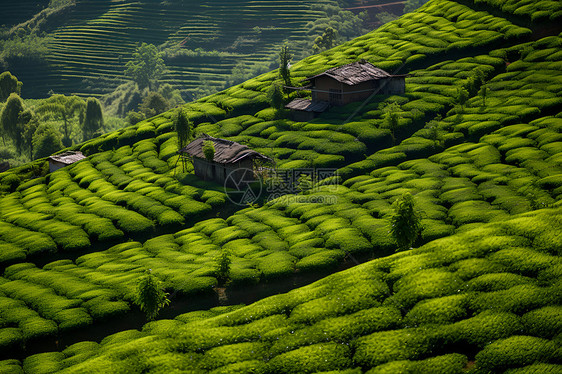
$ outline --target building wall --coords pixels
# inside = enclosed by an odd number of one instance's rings
[[[205,159],[194,157],[193,160],[194,171],[195,175],[207,181],[212,181],[221,184],[227,184],[231,187],[235,186],[234,182],[240,181],[243,177],[246,181],[254,175],[252,173],[253,169],[253,160],[249,159],[245,159],[240,162],[234,163],[222,164],[214,162],[209,162]]]
[[[373,92],[378,90],[381,95],[404,94],[405,90],[405,77],[396,77],[366,82],[351,86],[344,84],[330,77],[323,76],[315,79],[314,84],[314,88],[323,92],[312,91],[312,101],[327,101],[334,105],[344,105],[350,103],[364,100],[370,96]],[[336,91],[342,92],[338,100]]]
[[[49,172],[53,172],[63,167],[67,166],[66,164],[59,162],[51,160],[49,160]]]

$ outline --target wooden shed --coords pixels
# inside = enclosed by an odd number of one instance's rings
[[[86,158],[81,152],[77,151],[69,151],[60,154],[51,156],[48,158],[49,164],[49,171],[52,172]]]
[[[293,116],[295,120],[299,117],[311,119],[316,114],[323,112],[331,106],[337,106],[359,101],[366,99],[374,93],[383,95],[404,94],[405,90],[405,75],[392,75],[364,60],[355,62],[327,70],[320,74],[305,79],[310,85],[298,89],[305,90],[310,90],[312,94],[312,100],[295,99],[285,107],[294,111]],[[320,108],[323,110],[316,110],[312,108]]]
[[[181,155],[190,157],[194,168],[194,173],[201,178],[236,187],[239,181],[250,182],[254,177],[253,173],[247,171],[254,171],[254,162],[256,159],[268,162],[274,162],[270,158],[251,149],[244,145],[228,140],[212,137],[204,133],[202,136],[196,139],[177,152]],[[215,151],[214,157],[211,162],[206,159],[203,152],[203,146],[205,141],[212,141],[214,145]]]

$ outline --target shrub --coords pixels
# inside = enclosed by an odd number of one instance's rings
[[[525,336],[512,336],[505,339],[497,340],[488,345],[476,355],[476,365],[482,369],[494,371],[505,370],[509,368],[523,366],[538,362],[548,362],[556,359],[558,351],[558,347],[554,342],[535,337]]]
[[[391,361],[402,360],[415,360],[431,353],[434,338],[428,329],[414,328],[406,329],[376,332],[370,335],[357,339],[355,343],[355,352],[354,361],[358,364],[364,367],[374,367]]]
[[[549,339],[561,333],[562,333],[562,307],[557,305],[555,306],[547,306],[529,312],[522,316],[521,321],[523,325],[524,329],[523,331],[531,335]]]
[[[449,341],[447,342],[455,344],[461,343],[479,347],[483,347],[492,340],[508,337],[521,330],[522,326],[517,316],[511,313],[497,312],[488,310],[471,318],[465,319],[445,327],[443,333]]]
[[[424,324],[443,324],[455,322],[466,317],[468,313],[467,308],[467,295],[463,294],[461,295],[455,295],[425,300],[418,303],[406,314],[404,321],[407,326],[418,326]]]
[[[465,372],[468,361],[467,357],[461,354],[455,353],[433,357],[424,360],[414,361],[402,360],[404,361],[395,361],[380,365],[368,371],[367,374],[385,374],[398,373],[441,374],[455,374]]]
[[[350,348],[343,344],[331,343],[327,343],[322,343],[300,348],[293,351],[287,352],[274,357],[268,362],[268,367],[272,372],[295,373],[312,373],[318,371],[322,371],[344,369],[352,365]]]
[[[239,363],[250,360],[263,360],[263,358],[266,354],[266,348],[263,343],[253,342],[246,342],[241,343],[216,347],[206,351],[199,364],[202,369],[209,370],[215,369],[220,367],[239,362]]]

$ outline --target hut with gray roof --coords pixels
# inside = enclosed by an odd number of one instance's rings
[[[364,60],[360,61],[329,69],[320,74],[304,79],[310,83],[304,87],[299,87],[300,90],[309,90],[313,93],[311,100],[301,99],[295,99],[285,107],[294,111],[294,120],[308,120],[332,106],[337,106],[364,100],[374,94],[388,95],[405,93],[405,75],[392,75]]]
[[[250,182],[254,180],[255,160],[260,160],[264,162],[273,162],[272,159],[246,146],[233,141],[213,137],[206,134],[196,139],[183,148],[178,151],[179,155],[190,157],[194,168],[194,173],[201,178],[232,186],[241,182]],[[209,161],[204,157],[203,146],[205,141],[212,141],[215,149],[213,160]]]
[[[49,172],[53,172],[63,167],[65,167],[86,158],[81,152],[77,151],[68,151],[63,153],[51,156],[48,158],[49,164]]]

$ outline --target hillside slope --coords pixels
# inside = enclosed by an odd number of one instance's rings
[[[294,81],[363,58],[391,71],[410,71],[405,96],[374,96],[370,101],[334,108],[308,124],[275,117],[264,93],[278,75],[274,71],[186,106],[187,113],[200,131],[238,141],[274,157],[280,170],[315,167],[337,169],[337,177],[324,180],[304,196],[289,195],[260,206],[236,211],[221,185],[200,181],[177,164],[177,144],[170,112],[77,146],[90,157],[72,166],[25,182],[45,161],[1,174],[0,230],[0,262],[5,269],[0,281],[0,343],[6,358],[25,356],[31,342],[47,343],[92,326],[103,330],[105,321],[134,313],[133,299],[137,277],[149,267],[171,292],[193,303],[212,292],[217,283],[214,257],[225,247],[232,252],[232,282],[226,292],[255,289],[286,281],[290,287],[296,275],[321,275],[358,262],[392,253],[396,245],[388,233],[393,201],[407,191],[413,195],[425,225],[416,250],[382,258],[326,278],[314,285],[229,313],[226,307],[145,325],[145,333],[126,332],[107,338],[101,345],[86,341],[63,352],[28,357],[22,367],[27,372],[85,369],[73,364],[95,354],[91,371],[118,371],[114,358],[130,357],[140,371],[166,368],[233,371],[254,368],[269,372],[293,372],[310,367],[306,357],[318,357],[327,366],[318,370],[353,368],[376,372],[419,371],[442,366],[441,372],[462,372],[464,368],[496,372],[532,364],[528,370],[559,370],[560,326],[548,323],[560,314],[559,254],[560,195],[562,191],[561,143],[562,113],[562,35],[531,7],[517,17],[488,3],[490,14],[453,1],[433,0],[420,9],[360,38],[302,61],[290,68]],[[393,102],[400,119],[394,134],[385,126],[385,107]],[[201,320],[185,327],[187,332],[213,326],[199,337],[172,332],[189,320]],[[232,328],[225,320],[247,314],[260,317],[255,325],[237,318]],[[329,345],[320,345],[322,332],[340,323],[344,327],[331,332]],[[456,97],[460,87],[466,87],[469,99],[460,106]],[[22,364],[10,360],[2,362],[6,370],[14,370]],[[156,346],[154,355],[141,353],[148,341]],[[329,300],[332,291],[345,298],[341,305]],[[533,347],[527,356],[517,348],[522,345]],[[287,300],[289,307],[279,309],[279,299]],[[213,337],[229,344],[219,348]],[[511,294],[517,292],[516,302],[510,303]]]

